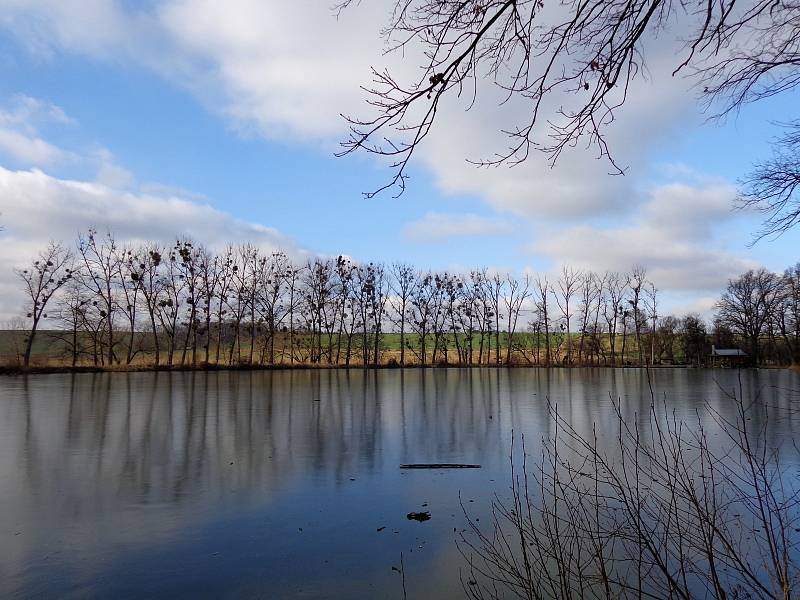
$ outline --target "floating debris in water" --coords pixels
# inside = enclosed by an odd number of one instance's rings
[[[422,512],[411,512],[407,514],[407,519],[411,520],[415,520],[421,522],[429,520],[431,516],[430,512],[426,511]]]
[[[462,469],[460,468],[472,469],[481,468],[481,465],[475,464],[447,463],[414,463],[410,464],[401,464],[399,469]]]

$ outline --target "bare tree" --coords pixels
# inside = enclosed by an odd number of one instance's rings
[[[683,0],[675,3],[668,0],[561,0],[546,2],[539,0],[394,0],[389,25],[382,31],[389,51],[419,57],[408,82],[389,70],[373,70],[373,82],[366,89],[371,115],[347,118],[352,129],[341,154],[362,150],[390,158],[394,175],[380,190],[397,185],[403,191],[409,160],[434,127],[448,97],[461,98],[468,110],[488,85],[498,90],[505,104],[528,106],[520,120],[500,126],[508,138],[508,147],[487,158],[476,160],[479,165],[516,164],[527,159],[532,151],[542,151],[551,163],[556,161],[564,149],[582,142],[609,160],[615,173],[625,169],[616,163],[605,135],[637,79],[646,79],[646,59],[655,38],[671,37],[681,49],[673,58],[674,73],[687,72],[693,76],[703,103],[717,117],[751,102],[796,89],[800,80],[800,38],[797,25],[800,9],[796,2],[768,0]],[[786,192],[771,193],[768,185],[766,199],[779,208]],[[339,11],[353,4],[355,0],[339,0]],[[757,186],[752,198],[763,199]],[[796,216],[777,224],[796,222]]]
[[[53,335],[62,342],[70,358],[70,363],[73,368],[78,365],[78,358],[84,351],[84,340],[87,305],[90,301],[84,288],[78,278],[73,275],[57,296],[56,316],[62,327]]]
[[[800,365],[800,262],[784,271],[778,316],[778,321],[781,334],[787,347],[791,362],[795,366]]]
[[[656,356],[660,362],[665,358],[671,363],[675,363],[675,350],[679,335],[679,331],[681,327],[681,320],[671,315],[659,319],[657,329],[651,332],[651,364],[655,364]]]
[[[500,364],[500,331],[502,315],[501,312],[501,300],[503,297],[505,286],[505,282],[496,272],[492,277],[486,280],[488,293],[488,297],[491,303],[490,305],[493,317],[494,317],[493,328],[495,340],[495,364]]]
[[[153,341],[155,366],[158,367],[160,363],[160,347],[159,330],[157,322],[159,312],[159,308],[164,282],[161,272],[162,264],[162,249],[158,246],[152,244],[145,247],[142,252],[138,270],[130,274],[131,278],[139,281],[150,323]]]
[[[277,334],[289,312],[283,305],[284,299],[286,293],[285,278],[289,265],[288,257],[283,252],[275,252],[270,255],[265,269],[262,274],[262,279],[259,284],[258,304],[262,320],[266,323],[267,333],[267,338],[265,346],[269,345],[269,364],[275,364],[275,342]]]
[[[23,363],[24,355],[24,349],[27,344],[27,333],[29,330],[24,318],[19,317],[14,317],[5,323],[5,329],[11,332],[11,336],[8,350],[13,359],[15,366],[19,366]]]
[[[580,335],[578,353],[578,363],[583,364],[585,359],[584,354],[584,350],[587,341],[592,339],[590,328],[591,317],[596,304],[599,305],[600,289],[597,276],[591,272],[586,272],[581,276],[580,285]]]
[[[540,316],[539,321],[544,334],[546,351],[545,356],[546,362],[546,366],[551,366],[552,362],[550,331],[550,314],[548,308],[548,301],[552,289],[546,276],[537,276],[536,283],[538,293],[537,306],[537,310]]]
[[[632,311],[625,309],[621,307],[620,314],[620,320],[622,324],[622,335],[621,356],[623,365],[629,364],[626,358],[627,354],[626,350],[627,338],[628,340],[629,323],[632,315]]]
[[[520,314],[526,301],[531,295],[531,285],[530,276],[526,273],[520,281],[508,275],[506,278],[506,285],[507,293],[504,298],[507,320],[506,328],[507,334],[506,357],[506,363],[511,363],[511,358],[513,343],[513,337],[516,330]]]
[[[82,280],[87,287],[96,297],[101,306],[98,310],[101,318],[105,320],[104,326],[107,339],[107,365],[112,365],[115,358],[114,346],[115,342],[114,335],[115,327],[114,320],[117,309],[115,282],[116,275],[119,271],[119,255],[116,248],[116,243],[111,232],[107,232],[103,238],[99,239],[95,230],[89,229],[86,235],[79,235],[78,248],[83,266],[83,275]]]
[[[447,282],[450,276],[446,273],[443,274],[433,273],[431,283],[431,294],[429,298],[431,332],[433,336],[433,342],[431,362],[433,364],[442,361],[447,364],[447,338],[446,325],[447,321],[446,294]],[[443,356],[437,362],[437,355]]]
[[[236,354],[236,363],[241,362],[242,342],[241,344],[242,324],[249,310],[249,301],[252,293],[250,285],[256,258],[253,254],[253,247],[249,244],[242,244],[236,250],[231,268],[231,286],[227,298],[227,311],[232,320],[232,335],[228,352],[228,365],[234,365],[234,354]]]
[[[743,178],[740,199],[742,206],[758,209],[766,215],[761,229],[756,235],[756,240],[786,231],[800,222],[800,119],[787,125],[787,130],[774,144],[772,157],[756,164],[751,172]],[[795,39],[795,55],[800,57],[800,51],[797,47],[800,42]],[[797,58],[796,65],[800,65],[800,58]]]
[[[482,291],[482,276],[480,271],[473,270],[463,280],[463,286],[461,290],[461,309],[459,315],[461,323],[461,329],[464,333],[463,351],[465,356],[465,362],[470,365],[474,363],[474,355],[476,336],[480,337],[479,347],[482,347],[483,334],[481,301]]]
[[[643,347],[641,339],[641,331],[644,317],[642,309],[643,294],[647,283],[646,274],[646,269],[640,265],[635,265],[632,269],[629,279],[629,286],[631,293],[631,298],[628,300],[634,321],[635,334],[637,343],[638,363],[640,366],[644,364],[644,356]]]
[[[426,367],[428,355],[428,338],[433,328],[432,322],[434,318],[436,299],[436,287],[432,273],[425,273],[417,276],[415,285],[411,292],[408,313],[408,323],[418,339],[418,350],[410,346],[413,353],[417,355],[420,364]]]
[[[768,321],[772,316],[780,290],[780,280],[778,276],[762,267],[758,270],[751,270],[734,280],[729,281],[727,288],[717,304],[718,317],[720,321],[728,326],[748,341],[753,365],[760,364],[760,347],[759,340]]]
[[[298,292],[299,284],[302,279],[301,274],[302,270],[294,265],[288,265],[284,276],[287,283],[288,291],[288,326],[289,348],[289,356],[290,364],[294,364],[295,360],[295,316],[302,296]]]
[[[31,322],[24,353],[23,364],[25,368],[29,367],[32,348],[39,324],[44,319],[48,317],[46,310],[48,304],[58,290],[72,278],[73,258],[70,251],[57,243],[51,242],[48,246],[28,268],[16,271],[17,276],[23,280],[27,297],[28,305],[27,317]]]
[[[603,299],[604,305],[604,317],[607,324],[611,358],[612,365],[616,365],[616,338],[620,319],[624,316],[623,304],[628,286],[628,280],[618,273],[613,272],[606,275],[606,280],[605,291]],[[624,364],[624,347],[622,360]]]
[[[176,262],[179,273],[179,277],[184,283],[183,297],[182,301],[186,308],[185,317],[186,315],[184,339],[182,344],[181,365],[185,365],[188,350],[191,345],[192,352],[192,366],[197,364],[198,307],[200,303],[202,282],[198,265],[200,258],[200,253],[191,240],[183,239],[176,246],[178,260]]]
[[[455,347],[459,364],[466,362],[466,340],[465,336],[461,335],[463,331],[463,317],[464,307],[462,303],[464,283],[462,277],[458,275],[453,275],[447,279],[445,286],[445,292],[446,310],[449,322],[450,331],[453,337],[453,343]]]
[[[603,296],[604,290],[607,281],[608,273],[601,276],[593,275],[593,282],[595,289],[593,293],[594,299],[594,312],[592,330],[591,336],[592,350],[596,358],[596,363],[600,365],[601,356],[605,355],[602,337],[602,325],[600,322],[601,312],[604,308]]]
[[[210,364],[210,350],[213,309],[212,303],[219,293],[219,287],[221,275],[221,258],[201,245],[197,258],[197,266],[199,274],[199,298],[201,302],[200,309],[204,324],[202,332],[204,339],[204,359],[206,364]]]
[[[229,295],[233,294],[234,272],[238,267],[235,263],[235,258],[233,246],[228,245],[220,259],[219,266],[220,272],[218,286],[219,284],[216,307],[216,332],[217,336],[216,341],[215,363],[220,364],[225,319],[228,313]]]
[[[369,290],[368,297],[370,305],[370,316],[373,322],[374,331],[373,344],[373,364],[378,365],[380,360],[381,346],[381,339],[383,331],[383,325],[389,294],[389,284],[387,274],[384,265],[377,263],[370,263],[369,268],[371,271],[371,286]]]
[[[166,334],[168,343],[167,352],[167,363],[170,367],[174,364],[175,354],[178,348],[180,311],[184,294],[185,281],[182,277],[178,263],[179,258],[177,253],[178,243],[169,250],[164,266],[163,277],[163,285],[157,307],[157,314],[161,328]]]
[[[555,286],[542,276],[489,276],[485,269],[470,271],[468,275],[432,272],[417,276],[407,265],[395,265],[389,274],[380,263],[356,264],[344,257],[310,260],[305,267],[297,267],[281,252],[263,256],[252,244],[227,249],[219,255],[185,240],[162,252],[158,245],[118,246],[110,234],[98,239],[92,230],[79,240],[80,266],[60,276],[52,272],[61,268],[43,254],[32,270],[20,271],[32,308],[28,315],[34,321],[27,355],[44,314],[42,301],[56,297],[58,319],[66,329],[57,338],[71,351],[73,365],[81,354],[90,356],[95,365],[110,366],[150,350],[148,329],[152,330],[153,364],[159,367],[166,349],[166,364],[174,367],[178,350],[180,364],[196,366],[204,338],[206,364],[211,362],[212,321],[216,320],[216,364],[225,345],[223,362],[254,365],[285,361],[351,365],[351,357],[366,365],[380,365],[386,358],[387,334],[400,332],[402,365],[409,349],[420,364],[452,364],[454,351],[457,364],[511,364],[517,356],[530,364],[575,363],[574,319],[579,318],[580,340],[576,355],[580,364],[599,364],[606,359],[606,335],[612,365],[627,363],[629,330],[635,330],[640,365],[665,356],[672,360],[679,329],[686,361],[702,364],[707,336],[701,323],[658,315],[658,291],[639,266],[630,275],[582,273],[565,265]],[[800,344],[800,278],[797,265],[780,276],[764,270],[748,272],[730,283],[719,303],[714,334],[720,346],[746,342],[756,363],[797,364]],[[527,322],[531,335],[517,334],[519,320],[530,298],[535,317]],[[554,329],[551,302],[556,302],[560,316]],[[58,245],[52,245],[46,252],[67,252]],[[73,282],[69,290],[59,290],[67,278]],[[608,328],[600,325],[601,313]],[[648,361],[644,346],[650,344]],[[127,324],[116,326],[123,316]],[[127,331],[127,346],[121,333]]]
[[[348,258],[340,255],[336,260],[335,267],[333,271],[334,283],[331,289],[333,295],[332,302],[334,306],[333,319],[338,321],[338,331],[336,337],[337,352],[332,361],[338,363],[340,359],[341,347],[343,336],[347,338],[346,357],[346,364],[349,365],[352,351],[353,337],[357,327],[361,327],[361,352],[362,364],[366,364],[368,346],[368,299],[369,277],[367,271],[360,266],[356,265]]]
[[[645,290],[645,295],[644,302],[647,312],[647,316],[652,322],[650,333],[650,364],[653,365],[655,360],[655,345],[657,321],[659,317],[658,312],[658,293],[659,291],[651,281],[649,285]]]
[[[554,291],[554,297],[559,308],[563,319],[567,350],[566,353],[566,360],[567,364],[572,364],[572,358],[571,320],[573,313],[574,304],[571,306],[572,299],[578,291],[580,283],[583,278],[583,274],[565,265],[562,269],[557,285],[558,289]]]
[[[335,323],[333,318],[335,311],[332,306],[332,299],[336,297],[333,279],[333,267],[329,261],[316,259],[308,262],[305,272],[305,279],[303,283],[305,292],[305,314],[310,337],[310,362],[321,362],[323,355],[322,335],[326,330],[329,334],[329,347],[332,343]],[[332,358],[328,352],[328,361],[332,362]]]
[[[138,251],[128,245],[116,248],[115,265],[117,269],[116,277],[120,300],[118,304],[121,311],[127,320],[128,334],[128,339],[125,364],[131,364],[135,354],[135,342],[138,310],[140,305],[139,299],[142,292],[142,281],[138,272],[144,268]]]
[[[472,288],[474,293],[477,315],[477,322],[480,338],[478,350],[478,364],[482,364],[484,355],[484,347],[488,339],[489,348],[486,351],[486,363],[490,362],[490,351],[493,316],[490,297],[487,272],[485,268],[484,269],[473,271],[470,275]]]
[[[704,363],[709,352],[709,347],[708,336],[705,322],[697,315],[689,315],[685,316],[681,321],[681,340],[684,359],[691,364],[698,366]]]
[[[393,297],[391,305],[394,310],[394,324],[399,327],[400,341],[400,366],[405,365],[406,333],[406,318],[409,299],[415,284],[416,278],[415,270],[408,264],[396,262],[390,267],[391,279],[391,289],[393,293]]]

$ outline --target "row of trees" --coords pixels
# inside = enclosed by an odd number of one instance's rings
[[[45,327],[58,341],[73,366],[84,362],[105,366],[137,362],[163,366],[298,364],[465,364],[608,365],[682,362],[702,364],[709,355],[711,342],[724,347],[746,342],[755,361],[800,362],[800,264],[780,275],[763,270],[750,272],[731,282],[719,303],[718,317],[711,332],[697,315],[678,317],[659,315],[659,291],[648,279],[644,268],[636,266],[628,273],[595,273],[564,267],[557,277],[525,275],[519,278],[476,270],[461,274],[418,271],[408,264],[357,263],[341,256],[334,259],[314,258],[298,265],[282,252],[265,253],[251,244],[230,246],[218,253],[184,238],[171,246],[119,244],[110,232],[103,235],[91,230],[79,237],[75,249],[52,242],[28,268],[17,270],[28,299],[24,365],[29,366],[37,332]]]

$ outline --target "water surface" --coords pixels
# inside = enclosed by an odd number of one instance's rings
[[[462,508],[485,522],[492,495],[508,493],[511,431],[533,444],[551,431],[547,399],[580,431],[589,432],[595,423],[602,442],[612,439],[616,425],[610,398],[617,398],[626,420],[645,419],[652,399],[646,372],[630,369],[418,369],[248,372],[76,374],[0,377],[0,597],[197,598],[403,598],[398,572],[402,552],[409,598],[462,598],[459,570],[465,565],[454,540],[466,523]],[[709,421],[708,406],[732,417],[734,408],[728,393],[738,388],[771,410],[765,426],[775,444],[792,442],[800,425],[800,375],[789,371],[681,370],[655,370],[651,380],[656,397],[682,416]],[[479,470],[402,471],[398,465],[413,462],[481,463]],[[422,523],[407,520],[408,511],[430,510],[432,519]]]

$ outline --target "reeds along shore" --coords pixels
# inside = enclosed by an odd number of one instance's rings
[[[367,339],[371,350],[366,360],[361,348],[362,338],[348,347],[345,340],[325,342],[319,355],[319,342],[311,337],[297,335],[293,341],[285,334],[275,335],[275,347],[268,350],[262,345],[257,345],[251,355],[247,346],[231,348],[228,344],[207,348],[183,348],[155,353],[151,335],[142,332],[122,338],[110,364],[102,344],[93,352],[84,351],[73,354],[71,345],[63,343],[64,331],[40,331],[30,364],[25,367],[21,350],[26,343],[25,332],[0,332],[0,341],[6,352],[0,355],[0,373],[92,372],[103,371],[211,371],[215,370],[379,368],[492,367],[524,368],[529,367],[648,367],[667,368],[723,366],[748,366],[744,361],[733,364],[722,361],[712,362],[710,357],[692,361],[676,351],[671,360],[646,355],[644,363],[638,363],[639,354],[634,339],[626,343],[626,356],[612,356],[607,347],[599,353],[567,355],[565,336],[551,336],[549,361],[543,337],[528,333],[518,333],[513,338],[504,332],[499,336],[500,346],[495,345],[495,339],[485,341],[483,351],[466,352],[470,342],[463,337],[457,345],[453,339],[444,339],[436,343],[432,338],[427,345],[431,350],[424,356],[418,351],[419,341],[409,336],[406,354],[399,352],[397,334],[383,334],[379,340],[377,357],[371,352],[375,349],[371,334]],[[86,333],[80,333],[87,338],[78,342],[79,347],[93,349],[93,340]],[[123,340],[132,340],[136,346],[129,361],[124,358],[129,355]],[[573,335],[570,346],[581,348],[581,336]],[[505,350],[511,337],[511,353]],[[289,354],[288,347],[294,347],[294,354]]]

